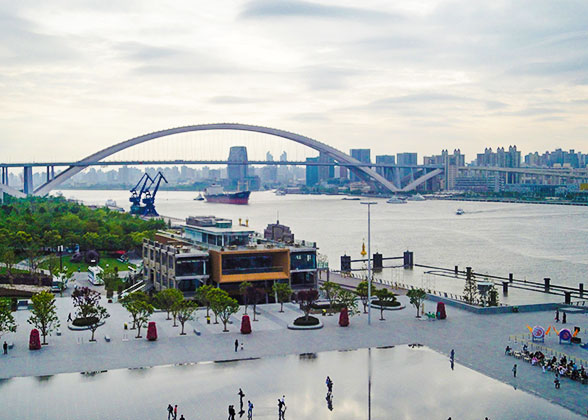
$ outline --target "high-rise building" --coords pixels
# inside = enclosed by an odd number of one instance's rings
[[[371,163],[371,149],[350,149],[350,155],[354,158],[363,163]],[[359,176],[358,177],[355,170],[351,168],[351,176],[350,178],[352,182],[357,182],[361,180]]]
[[[334,166],[330,165],[318,166],[318,174],[319,182],[326,181],[326,180],[334,178]],[[334,159],[325,154],[321,152],[319,156],[319,162],[324,163],[334,163]]]
[[[316,186],[319,182],[319,167],[315,165],[306,165],[306,186],[311,187]],[[310,157],[306,158],[306,162],[319,162],[319,157]]]
[[[247,150],[245,146],[231,146],[228,159],[229,163],[227,167],[229,183],[231,187],[235,187],[241,182],[245,181],[248,175],[248,169],[246,164],[245,164],[248,160],[247,154]]]
[[[499,147],[495,153],[493,152],[491,148],[486,148],[483,154],[477,154],[476,162],[476,166],[485,166],[489,167],[492,166],[506,168],[519,168],[521,161],[521,153],[517,149],[516,145],[514,146],[510,146],[506,152],[504,147]],[[513,173],[507,173],[505,177],[505,183],[508,184],[518,183],[519,178],[519,174]]]
[[[417,165],[418,157],[417,153],[408,152],[404,153],[397,153],[397,165],[401,166],[402,165]],[[409,167],[403,167],[405,168],[400,167],[397,172],[399,178],[397,181],[397,185],[400,185],[402,179],[410,175],[410,180],[414,179],[413,173],[414,175],[414,169]]]
[[[393,165],[397,162],[394,155],[377,155],[376,158],[376,164],[389,164]],[[376,170],[377,172],[388,180],[393,180],[393,172],[394,168],[377,167]]]

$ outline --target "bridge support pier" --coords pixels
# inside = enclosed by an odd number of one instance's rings
[[[581,298],[583,297],[584,293],[584,283],[579,283],[579,294]]]
[[[544,278],[544,287],[546,292],[548,292],[550,289],[550,278]]]
[[[413,252],[409,251],[405,251],[403,255],[404,268],[407,269],[413,269],[414,263],[414,261]]]
[[[28,195],[33,193],[33,170],[32,166],[24,166],[23,171],[24,169],[23,177],[24,183],[23,188],[23,192]]]
[[[8,185],[8,168],[6,167],[2,167],[1,170],[1,183],[4,185]]]

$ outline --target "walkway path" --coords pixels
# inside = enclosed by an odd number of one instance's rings
[[[415,311],[404,295],[398,299],[408,307],[404,310],[386,312],[386,321],[380,321],[374,315],[371,327],[367,325],[367,315],[352,317],[349,328],[340,328],[337,324],[338,316],[328,316],[321,318],[325,325],[324,329],[312,331],[291,331],[283,326],[301,313],[295,304],[284,304],[284,313],[279,313],[279,304],[259,305],[259,322],[252,322],[253,334],[245,336],[240,334],[238,321],[229,326],[230,333],[222,333],[222,324],[206,324],[204,310],[199,310],[196,321],[190,322],[203,331],[199,337],[190,330],[188,336],[179,336],[179,328],[173,328],[164,313],[157,313],[152,317],[158,326],[159,339],[155,342],[133,339],[134,331],[122,330],[123,323],[128,321],[128,315],[119,304],[106,304],[111,316],[106,325],[97,330],[97,343],[88,343],[90,332],[72,332],[63,327],[61,336],[49,336],[49,345],[37,352],[28,351],[27,344],[30,327],[26,322],[28,311],[17,311],[16,316],[19,326],[18,333],[6,336],[7,340],[16,343],[8,356],[0,356],[0,378],[48,375],[64,372],[95,371],[110,369],[266,356],[418,343],[426,345],[445,355],[455,348],[456,361],[494,378],[562,405],[585,416],[588,408],[587,386],[563,379],[561,390],[554,390],[552,376],[527,363],[516,361],[519,366],[517,378],[513,379],[511,369],[515,359],[504,355],[504,351],[509,335],[526,333],[526,325],[549,325],[553,323],[553,313],[517,313],[498,315],[479,315],[449,307],[447,321],[424,321],[415,318]],[[64,325],[68,314],[72,312],[71,299],[61,297],[58,301],[59,316]],[[586,341],[587,315],[568,315],[568,324],[582,326],[582,340]],[[234,353],[234,339],[245,342],[245,350]],[[425,311],[435,310],[433,302],[426,302]],[[550,343],[550,347],[569,349],[558,344]],[[109,335],[112,340],[107,344],[103,335]],[[587,352],[574,345],[574,351],[581,352]]]

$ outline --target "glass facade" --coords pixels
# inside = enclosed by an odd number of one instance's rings
[[[302,252],[298,253],[290,253],[291,266],[291,270],[314,269],[316,269],[316,253],[312,252]]]
[[[273,265],[273,258],[268,255],[255,254],[253,255],[225,255],[222,259],[222,274],[225,275],[247,273],[254,273],[275,272],[282,271],[282,267],[276,266]]]
[[[202,259],[191,258],[189,259],[176,259],[175,275],[176,277],[187,276],[197,276],[206,274],[205,265],[206,261]]]

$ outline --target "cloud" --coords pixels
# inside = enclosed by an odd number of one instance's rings
[[[366,21],[398,19],[400,16],[381,11],[361,8],[327,5],[312,2],[291,0],[256,0],[248,3],[240,14],[241,18],[281,18],[296,17],[333,19],[356,20],[368,20]]]
[[[34,23],[28,20],[7,13],[0,9],[0,38],[1,42],[0,55],[0,66],[16,66],[25,64],[50,63],[58,63],[62,61],[74,59],[80,56],[80,53],[71,47],[69,39],[64,37],[41,33]]]

